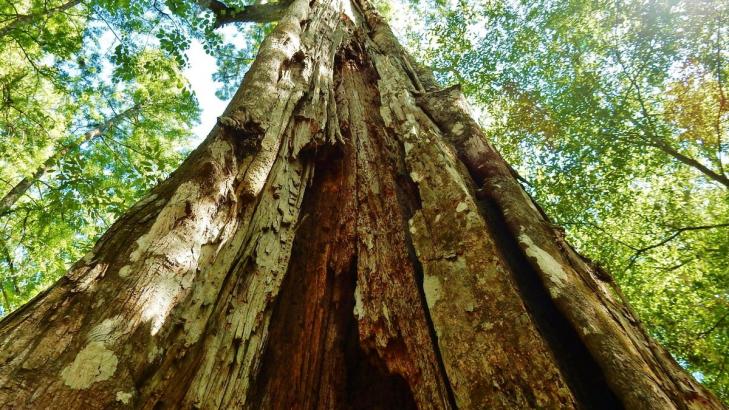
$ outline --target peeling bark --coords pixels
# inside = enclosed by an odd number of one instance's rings
[[[234,99],[206,140],[172,176],[126,213],[61,281],[0,322],[0,401],[6,408],[426,408],[722,408],[716,399],[681,370],[666,352],[648,338],[612,283],[572,250],[522,188],[497,152],[486,142],[456,89],[439,90],[431,76],[405,53],[387,26],[366,1],[332,0],[293,0],[260,52]]]

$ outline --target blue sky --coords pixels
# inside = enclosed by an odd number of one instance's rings
[[[215,95],[215,91],[220,87],[220,83],[214,81],[212,78],[213,73],[217,70],[215,59],[204,51],[201,43],[194,40],[187,54],[189,61],[189,66],[185,69],[184,74],[190,83],[192,88],[198,99],[201,111],[200,123],[192,130],[197,137],[194,145],[199,144],[207,135],[214,125],[217,117],[223,112],[228,102],[221,100]]]

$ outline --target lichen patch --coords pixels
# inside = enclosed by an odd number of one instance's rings
[[[406,141],[405,143],[404,141],[404,148],[406,155],[410,153],[411,152],[413,148],[413,144]]]
[[[122,278],[124,278],[128,277],[131,272],[131,265],[124,265],[118,272],[118,276]]]
[[[87,252],[82,259],[84,263],[88,264],[92,262],[95,256],[95,254],[93,250],[88,252]]]
[[[464,126],[462,123],[458,122],[454,124],[451,130],[453,134],[454,134],[457,136],[462,135],[464,131]]]
[[[60,375],[65,384],[73,389],[85,389],[89,387],[94,383],[109,379],[114,373],[118,364],[118,360],[114,353],[106,348],[103,342],[96,341],[92,341],[81,350],[76,356],[73,362],[64,368]]]
[[[354,316],[358,319],[364,318],[365,314],[365,310],[363,305],[362,294],[360,286],[356,286],[354,294],[355,299],[355,303],[353,311]]]
[[[431,309],[438,301],[442,296],[442,288],[440,279],[436,276],[424,274],[423,288],[428,308]]]
[[[116,393],[116,401],[118,401],[122,403],[123,404],[129,404],[133,396],[133,392],[126,392],[120,391]]]
[[[527,247],[525,251],[528,257],[533,258],[536,260],[540,270],[549,276],[556,285],[561,286],[567,283],[568,279],[568,275],[564,268],[554,257],[544,250],[538,247],[528,235],[523,233],[519,235],[519,242]]]

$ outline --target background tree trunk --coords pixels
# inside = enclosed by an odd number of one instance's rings
[[[59,146],[55,152],[49,157],[35,170],[31,176],[24,177],[14,185],[4,196],[0,198],[0,216],[5,215],[11,211],[17,201],[37,182],[53,167],[57,165],[68,153],[86,143],[102,135],[122,121],[137,114],[141,110],[141,105],[136,105],[105,121],[97,127],[88,131],[74,141],[68,144]]]
[[[577,255],[523,190],[469,115],[458,88],[443,90],[405,54],[388,27],[365,0],[295,0],[263,45],[243,84],[210,136],[169,179],[126,213],[58,284],[3,320],[0,326],[0,400],[6,407],[59,408],[474,408],[721,408],[721,404],[647,337],[608,276]]]

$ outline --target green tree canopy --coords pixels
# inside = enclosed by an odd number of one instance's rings
[[[727,3],[716,1],[631,1],[591,2],[568,0],[528,2],[437,2],[412,10],[420,13],[427,26],[411,36],[411,42],[444,82],[460,83],[482,115],[483,124],[491,139],[523,176],[528,188],[558,225],[564,226],[569,239],[614,276],[650,330],[689,370],[726,400],[729,396],[729,184],[725,170],[729,157],[729,105],[726,88],[729,63],[727,47]]]

